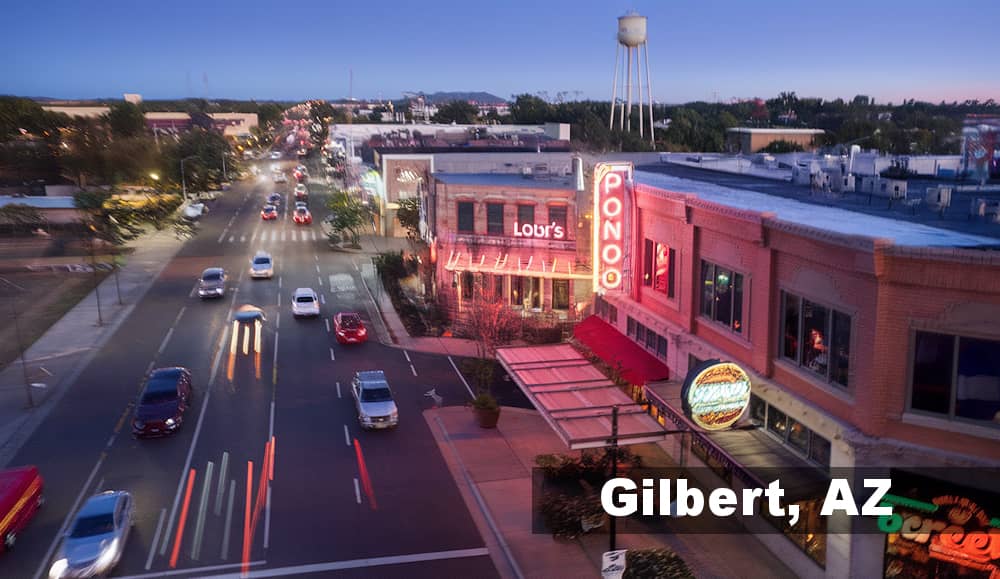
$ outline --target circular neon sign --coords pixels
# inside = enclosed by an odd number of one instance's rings
[[[751,387],[749,375],[740,367],[732,363],[715,361],[699,367],[685,383],[682,393],[682,398],[685,414],[698,426],[707,430],[720,430],[730,427],[742,416],[749,404]]]

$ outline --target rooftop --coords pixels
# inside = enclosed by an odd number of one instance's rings
[[[975,248],[1000,247],[1000,228],[995,229],[992,236],[980,235],[924,224],[887,210],[880,215],[854,210],[842,199],[824,199],[827,203],[810,202],[803,198],[809,197],[809,190],[795,187],[785,183],[777,183],[745,177],[739,180],[728,179],[729,175],[714,175],[705,171],[691,170],[682,177],[672,168],[653,166],[640,166],[634,175],[638,183],[680,193],[691,193],[702,199],[732,208],[761,212],[773,212],[780,220],[843,235],[890,239],[896,245],[920,247],[962,247]],[[719,184],[723,180],[730,183],[754,186],[757,181],[760,188],[771,188],[778,185],[791,186],[792,190],[781,189],[783,194],[771,194],[752,189]]]
[[[460,185],[476,185],[528,189],[542,189],[573,190],[575,186],[572,175],[562,175],[540,174],[529,176],[523,176],[519,174],[483,173],[434,173],[434,178],[442,183]]]
[[[741,127],[727,128],[727,132],[734,133],[769,134],[823,134],[825,131],[821,129],[801,128],[763,128]]]

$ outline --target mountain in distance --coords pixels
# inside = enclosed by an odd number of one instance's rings
[[[404,97],[415,97],[422,94],[428,104],[443,104],[454,101],[470,101],[482,104],[502,104],[507,102],[505,99],[484,91],[440,91],[433,93],[408,92],[404,93]]]

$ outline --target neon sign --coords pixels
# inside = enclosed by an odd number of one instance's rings
[[[682,390],[682,398],[685,414],[700,427],[707,430],[721,430],[729,427],[739,419],[749,405],[751,388],[750,379],[746,372],[735,364],[727,362],[707,363],[696,370],[696,374],[686,382]]]
[[[554,239],[564,239],[565,233],[563,226],[557,224],[553,221],[549,225],[531,224],[519,224],[516,220],[514,223],[514,237]]]
[[[625,246],[624,232],[626,185],[632,179],[632,165],[628,163],[600,163],[595,167],[593,220],[594,224],[594,246],[595,282],[599,288],[606,290],[619,290],[622,283]]]

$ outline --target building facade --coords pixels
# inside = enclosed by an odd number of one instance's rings
[[[984,468],[1000,464],[1000,241],[786,200],[777,201],[762,194],[690,194],[670,190],[658,176],[640,172],[620,201],[607,202],[609,189],[595,185],[595,259],[599,292],[594,311],[622,334],[666,362],[673,376],[681,377],[707,359],[732,360],[752,376],[751,402],[740,431],[692,432],[663,444],[679,463],[708,465],[724,484],[736,485],[743,474],[764,463],[782,464],[796,472],[829,476],[844,469],[876,469],[894,478],[892,493],[908,505],[966,504],[965,530],[985,533],[986,547],[954,546],[932,531],[926,538],[887,527],[884,532],[859,532],[857,519],[848,533],[828,533],[813,497],[802,497],[803,516],[795,528],[781,525],[757,537],[802,577],[941,576],[995,577],[1000,567],[998,527],[1000,478],[974,481]],[[679,382],[646,385],[644,393],[661,425],[685,428]]]
[[[592,293],[592,275],[589,262],[589,244],[578,244],[581,227],[578,198],[585,193],[576,189],[574,176],[498,174],[457,174],[435,173],[432,177],[431,200],[433,207],[432,259],[435,263],[435,291],[460,311],[480,296],[503,301],[526,315],[545,313],[556,319],[574,320],[588,303]]]
[[[736,127],[727,129],[726,140],[726,148],[728,152],[748,154],[759,152],[775,142],[782,141],[797,145],[808,151],[814,149],[816,145],[816,139],[825,132],[820,129],[761,128]]]

